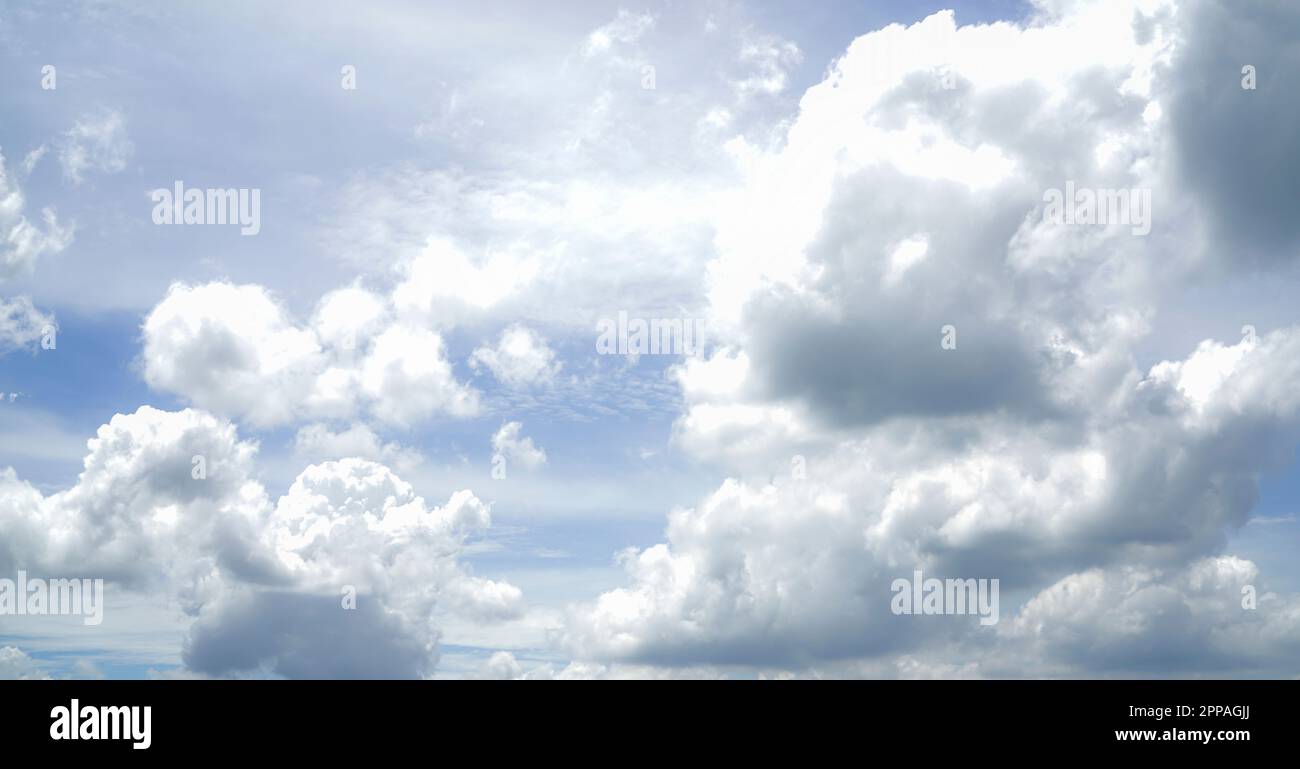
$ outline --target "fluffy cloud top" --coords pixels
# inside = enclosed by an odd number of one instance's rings
[[[196,405],[265,426],[301,419],[347,418],[364,409],[387,423],[405,425],[438,414],[467,417],[478,410],[477,392],[457,381],[439,335],[430,329],[385,322],[385,307],[381,299],[356,288],[331,293],[322,299],[312,326],[298,325],[263,287],[213,282],[199,287],[176,283],[144,322],[144,373],[150,386],[184,395]]]

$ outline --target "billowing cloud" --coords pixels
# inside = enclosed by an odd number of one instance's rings
[[[1241,88],[1230,71],[1216,91],[1184,53],[1189,33],[1214,20],[1205,3],[1042,3],[1034,23],[957,27],[950,12],[862,35],[805,96],[783,142],[770,150],[739,141],[730,146],[746,178],[720,215],[708,294],[719,347],[712,356],[677,367],[686,409],[674,430],[677,444],[735,474],[698,505],[670,513],[666,542],[621,555],[631,583],[573,608],[562,641],[577,660],[665,666],[718,665],[892,676],[1057,674],[1145,669],[1162,672],[1282,670],[1299,637],[1294,598],[1269,593],[1268,610],[1241,608],[1243,581],[1266,582],[1251,563],[1221,553],[1229,533],[1249,520],[1261,473],[1284,466],[1300,438],[1300,329],[1293,327],[1226,343],[1212,341],[1146,369],[1135,363],[1137,345],[1151,330],[1168,286],[1196,280],[1211,246],[1198,226],[1207,195],[1179,184],[1181,136],[1165,115],[1170,99]],[[916,570],[946,578],[999,578],[1004,598],[1001,624],[987,629],[970,617],[901,617],[890,610],[891,582]],[[1044,213],[1045,193],[1068,183],[1082,187],[1150,192],[1149,229],[1132,221],[1067,226]],[[1117,607],[1143,620],[1075,621]],[[1238,639],[1260,633],[1268,640],[1231,650]],[[1152,655],[1164,647],[1179,652],[1158,665]]]
[[[151,387],[183,395],[197,406],[246,419],[256,425],[275,425],[299,419],[344,419],[364,410],[386,423],[404,425],[436,415],[468,416],[478,411],[477,392],[456,380],[439,334],[426,328],[383,323],[385,308],[377,297],[358,289],[347,289],[324,296],[312,326],[301,325],[261,286],[213,283],[199,286],[175,284],[144,322],[144,374]]]
[[[1202,672],[1270,674],[1286,668],[1300,651],[1300,599],[1258,589],[1259,573],[1253,563],[1229,556],[1204,558],[1172,572],[1133,566],[1090,570],[1065,577],[1028,601],[1006,632],[1011,640],[1023,641],[1047,670],[1101,669],[1133,674]]]
[[[163,412],[145,406],[132,415],[118,415],[91,440],[81,476],[72,488],[46,496],[5,469],[0,483],[0,571],[107,580],[106,592],[126,591],[159,596],[193,618],[182,654],[189,670],[207,675],[270,675],[292,677],[419,677],[431,674],[438,660],[438,617],[450,611],[478,623],[513,619],[523,612],[522,593],[512,585],[472,575],[458,560],[465,540],[490,526],[489,507],[467,490],[455,491],[443,506],[429,505],[387,467],[355,457],[308,466],[275,503],[255,478],[256,445],[239,438],[233,425],[199,411]]]
[[[1300,598],[1234,544],[1260,505],[1262,479],[1293,466],[1300,437],[1300,331],[1284,298],[1295,282],[1297,11],[1284,0],[1265,0],[1246,12],[1223,0],[1036,0],[1021,21],[961,26],[951,11],[862,33],[833,61],[808,61],[827,41],[801,27],[796,45],[735,5],[657,15],[572,9],[508,31],[529,36],[515,56],[474,57],[501,28],[392,5],[320,38],[382,44],[394,67],[361,77],[366,119],[376,133],[340,166],[297,175],[277,198],[284,233],[301,215],[334,265],[285,249],[285,261],[204,255],[145,317],[140,361],[146,384],[204,410],[121,414],[98,432],[78,482],[62,492],[0,470],[0,569],[89,570],[187,613],[182,675],[416,677],[437,673],[445,632],[482,645],[456,658],[457,670],[493,679],[860,676],[902,678],[1151,675],[1292,675],[1300,648]],[[525,609],[520,587],[471,573],[466,552],[522,559],[556,549],[539,540],[572,530],[544,517],[594,488],[588,507],[621,515],[663,505],[667,527],[616,555],[624,576],[569,566],[580,550],[627,535],[628,526],[588,531],[545,570],[511,570],[546,587],[545,605]],[[407,481],[485,472],[460,452],[537,469],[548,453],[523,433],[547,422],[543,440],[589,472],[498,483],[500,510],[537,509],[525,526],[483,541],[493,510],[469,489],[427,503]],[[593,355],[594,324],[625,311],[633,316],[701,318],[710,333],[706,354],[684,359]],[[17,188],[43,156],[39,146],[0,187],[0,277],[20,274],[71,240],[50,212],[40,227]],[[1000,618],[895,614],[893,583],[919,572],[936,579],[998,579]],[[82,131],[76,178],[125,167],[115,129]],[[268,463],[287,491],[270,497],[251,433],[289,453]],[[40,310],[11,302],[10,337],[29,347]],[[0,670],[43,668],[24,641]],[[262,17],[276,34],[308,23],[271,9]],[[453,82],[424,82],[433,48]],[[326,157],[330,136],[302,156]],[[1076,208],[1079,189],[1102,207]],[[70,137],[48,145],[63,159]]]

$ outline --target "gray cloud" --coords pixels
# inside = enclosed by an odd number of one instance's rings
[[[191,626],[182,657],[190,671],[212,675],[262,673],[296,679],[399,679],[420,678],[430,674],[437,659],[419,636],[403,626],[402,618],[386,613],[379,602],[360,595],[355,610],[343,610],[340,597],[271,591],[233,596],[211,615],[205,615]]]
[[[1205,224],[1209,226],[1226,262],[1260,266],[1281,263],[1294,265],[1300,240],[1300,222],[1294,213],[1300,208],[1300,103],[1294,96],[1300,89],[1300,22],[1294,5],[1283,0],[1265,0],[1246,7],[1218,0],[1201,0],[1186,4],[1179,16],[1180,45],[1163,80],[1170,92],[1169,109],[1181,180],[1200,202]],[[1242,89],[1244,66],[1256,67],[1256,90]]]

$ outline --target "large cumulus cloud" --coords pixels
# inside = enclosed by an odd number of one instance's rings
[[[957,27],[950,12],[861,36],[805,96],[782,144],[770,150],[738,140],[729,146],[747,178],[718,222],[709,301],[721,350],[677,369],[687,409],[675,427],[680,447],[725,466],[733,476],[697,505],[670,513],[666,543],[622,554],[631,583],[573,609],[562,640],[576,658],[618,664],[736,665],[874,675],[1034,675],[1122,672],[1285,671],[1300,639],[1296,597],[1269,593],[1256,609],[1242,608],[1241,587],[1268,583],[1252,564],[1222,553],[1229,533],[1249,520],[1262,472],[1288,463],[1300,438],[1300,327],[1202,345],[1155,366],[1138,364],[1138,345],[1160,321],[1161,300],[1224,259],[1218,181],[1186,185],[1189,157],[1215,153],[1214,125],[1230,122],[1239,76],[1212,68],[1194,40],[1217,34],[1215,2],[1042,2],[1032,23]],[[987,629],[969,617],[896,617],[889,610],[891,581],[918,568],[929,576],[1001,579],[1004,621]],[[1043,216],[1044,193],[1070,182],[1086,188],[1151,190],[1153,219],[1149,234],[1128,225],[1063,226]],[[1230,41],[1264,40],[1300,20],[1279,6],[1262,15],[1236,14]],[[1268,248],[1290,216],[1265,209],[1271,228],[1235,226],[1234,237]],[[1238,178],[1279,172],[1264,167],[1277,142]],[[944,349],[941,333],[951,324],[957,348]]]
[[[212,675],[276,675],[292,677],[418,677],[432,673],[438,659],[438,616],[452,613],[481,623],[516,618],[524,606],[518,587],[472,575],[458,560],[466,539],[490,526],[489,508],[468,490],[456,491],[443,506],[430,505],[387,467],[362,459],[345,459],[307,467],[283,496],[273,502],[256,477],[257,444],[241,439],[232,424],[201,411],[166,412],[144,406],[134,414],[115,416],[90,442],[82,473],[72,488],[46,496],[6,468],[0,480],[0,571],[26,570],[33,575],[106,579],[106,590],[158,596],[192,618],[182,657],[190,671]]]

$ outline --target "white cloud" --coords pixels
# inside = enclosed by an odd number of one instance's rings
[[[528,469],[534,469],[546,463],[547,457],[545,450],[540,447],[535,446],[531,438],[522,436],[522,424],[518,422],[507,422],[492,437],[491,444],[495,454],[506,458],[509,462],[518,464]]]
[[[924,259],[929,247],[928,236],[919,236],[906,239],[899,243],[890,256],[890,261],[884,280],[887,285],[893,285],[898,283],[910,268]]]
[[[488,661],[484,663],[474,677],[485,680],[514,680],[522,677],[524,673],[522,667],[511,652],[500,651],[492,654]]]
[[[48,674],[41,670],[30,656],[14,646],[2,646],[0,650],[0,680],[43,680],[49,678]]]
[[[799,48],[727,15],[704,37],[657,48],[650,17],[624,13],[583,39],[567,27],[562,44],[492,62],[460,61],[461,78],[408,115],[438,165],[372,165],[344,186],[320,241],[365,271],[364,281],[325,295],[300,321],[261,285],[178,285],[145,321],[144,369],[150,385],[259,427],[303,422],[294,450],[313,463],[276,504],[264,494],[247,450],[220,419],[125,416],[103,431],[78,487],[48,497],[10,471],[0,475],[0,560],[84,561],[132,585],[162,573],[193,612],[191,667],[217,675],[425,675],[433,668],[446,612],[459,622],[497,622],[492,649],[523,620],[519,588],[473,576],[453,554],[490,519],[488,506],[467,490],[432,508],[383,464],[402,469],[407,452],[381,432],[441,415],[470,416],[485,407],[448,358],[449,343],[506,385],[482,399],[497,414],[543,406],[559,416],[639,417],[681,407],[671,433],[695,477],[713,473],[713,491],[670,511],[664,541],[624,552],[625,583],[571,609],[558,638],[575,661],[551,667],[496,654],[479,673],[497,678],[703,677],[737,669],[777,677],[833,675],[910,678],[1045,675],[1292,673],[1300,650],[1296,603],[1224,543],[1254,514],[1261,476],[1291,463],[1300,433],[1300,328],[1283,326],[1249,343],[1152,340],[1177,322],[1166,303],[1196,284],[1221,299],[1215,266],[1262,265],[1266,284],[1294,257],[1295,190],[1276,158],[1296,137],[1293,99],[1237,92],[1230,51],[1253,50],[1283,71],[1290,29],[1201,0],[1040,0],[1031,21],[957,27],[950,13],[861,35],[805,94],[790,92]],[[714,355],[686,361],[648,385],[622,360],[559,360],[531,329],[543,329],[561,351],[588,347],[594,321],[626,308],[644,316],[708,316]],[[990,630],[967,618],[898,617],[889,612],[890,582],[919,568],[932,575],[1002,579],[1002,623]],[[1156,206],[1150,235],[1045,222],[1041,194],[1070,180],[1098,188],[1150,188]],[[424,55],[439,25],[406,11],[363,21]],[[493,450],[526,467],[547,456],[511,421],[492,437]],[[363,585],[362,628],[334,636],[340,579]],[[212,447],[218,485],[194,497],[185,482],[192,443]],[[680,495],[672,450],[637,464]],[[26,221],[8,186],[0,189],[0,233]],[[660,88],[643,91],[637,66],[657,64]],[[45,249],[27,224],[23,270]],[[1244,582],[1260,586],[1260,611],[1241,609]],[[620,392],[618,403],[593,397],[600,382]],[[956,349],[939,345],[946,325],[956,328]],[[537,71],[563,71],[538,88]]]
[[[734,86],[742,97],[755,93],[773,95],[784,90],[788,81],[787,69],[802,61],[802,53],[794,43],[771,36],[746,36],[741,45],[739,60],[752,71],[748,76],[735,82]]]
[[[584,56],[591,57],[609,52],[618,45],[625,45],[636,41],[654,25],[654,17],[648,14],[636,14],[620,9],[615,19],[593,31],[588,35],[584,49]]]
[[[303,410],[326,374],[326,353],[313,330],[298,326],[266,290],[256,285],[236,286],[225,282],[196,286],[173,284],[167,295],[144,319],[144,374],[151,387],[184,395],[201,408],[248,418],[254,424],[277,424]],[[339,407],[345,414],[353,404],[348,403]]]
[[[451,612],[473,621],[492,622],[518,617],[523,610],[521,592],[511,585],[474,576],[458,560],[466,538],[491,526],[489,508],[468,490],[456,491],[443,506],[430,506],[386,466],[354,458],[308,466],[274,504],[255,477],[256,445],[239,439],[233,426],[196,410],[170,413],[144,407],[132,415],[118,415],[91,440],[82,475],[73,487],[46,497],[6,469],[0,477],[0,569],[106,578],[106,592],[137,592],[177,603],[193,618],[183,656],[190,671],[212,675],[264,674],[293,677],[413,677],[431,674],[438,658],[439,617]],[[195,477],[193,458],[203,457],[206,477]],[[355,609],[345,605],[355,595]]]
[[[1011,640],[1024,642],[1048,669],[1097,668],[1136,672],[1175,672],[1193,667],[1205,671],[1271,670],[1300,654],[1300,599],[1258,589],[1253,608],[1245,608],[1242,598],[1260,583],[1256,565],[1228,555],[1197,560],[1177,570],[1129,566],[1090,570],[1065,577],[1030,599],[1004,633]]]
[[[514,388],[548,384],[553,380],[560,368],[553,350],[549,348],[545,340],[531,330],[523,326],[515,325],[504,330],[495,348],[483,346],[475,350],[471,357],[471,367],[484,366],[502,383]]]
[[[77,185],[81,184],[87,172],[115,173],[124,169],[134,150],[134,146],[127,136],[124,116],[118,110],[106,110],[100,113],[84,115],[63,136],[58,146],[58,156],[65,178]]]
[[[456,381],[450,365],[445,358],[441,337],[433,331],[394,325],[375,338],[372,348],[362,367],[360,380],[363,391],[375,400],[374,414],[382,420],[401,425],[422,419],[434,413],[445,413],[455,416],[470,416],[478,412],[479,406],[477,393]]]
[[[26,199],[16,182],[7,175],[3,155],[0,155],[0,282],[31,270],[41,255],[59,253],[69,246],[73,239],[74,228],[70,225],[60,225],[53,208],[43,208],[41,214],[43,227],[33,223],[24,215]]]
[[[316,308],[312,325],[323,345],[336,349],[343,353],[353,352],[378,330],[382,327],[390,312],[383,297],[358,286],[333,291],[322,297]]]
[[[45,334],[47,328],[56,328],[55,318],[36,309],[29,298],[20,296],[9,300],[0,297],[0,355],[19,349],[33,347],[38,344]]]
[[[329,425],[318,423],[305,426],[298,431],[295,437],[294,450],[295,456],[309,458],[316,461],[356,457],[391,465],[399,471],[415,469],[424,459],[421,453],[394,442],[384,442],[374,430],[364,423],[355,422],[340,430],[333,430]]]
[[[536,258],[505,252],[491,254],[477,265],[449,239],[436,238],[430,240],[420,254],[405,264],[403,278],[393,292],[393,300],[398,313],[442,324],[453,323],[468,313],[487,310],[511,295],[532,280],[539,268]]]
[[[766,150],[741,141],[737,154],[745,181],[720,214],[708,296],[720,350],[676,369],[686,407],[673,432],[678,445],[733,475],[697,505],[669,513],[666,542],[623,554],[629,584],[572,609],[561,640],[576,660],[682,668],[711,664],[887,676],[1085,674],[1144,669],[1175,675],[1202,670],[1282,672],[1300,645],[1294,597],[1271,595],[1268,617],[1240,609],[1240,579],[1255,567],[1218,551],[1251,514],[1261,473],[1287,465],[1300,438],[1300,327],[1285,328],[1233,346],[1208,341],[1186,357],[1141,370],[1135,353],[1168,286],[1194,280],[1205,243],[1180,215],[1192,210],[1169,159],[1167,125],[1147,119],[1168,83],[1159,73],[1175,45],[1176,4],[1155,1],[1135,10],[1127,3],[1077,4],[1024,29],[1014,24],[956,27],[949,12],[861,36],[804,97],[783,141]],[[1042,192],[1071,177],[1107,188],[1153,187],[1160,212],[1150,235],[1053,225],[1041,216]],[[963,578],[1000,578],[1003,622],[992,632],[966,616],[923,620],[890,612],[891,581],[915,570]],[[1036,130],[994,119],[1008,110],[1035,115]],[[1131,164],[1093,152],[1116,135]],[[1104,121],[1080,119],[1087,105],[1111,105]],[[956,326],[957,348],[943,350],[940,329]],[[1177,653],[1162,662],[1142,652],[1168,648]],[[1266,640],[1233,646],[1255,632]]]
[[[41,145],[27,153],[22,162],[22,167],[24,176],[30,175],[35,168],[48,152],[48,145],[42,143]]]
[[[1171,384],[1197,408],[1201,409],[1210,402],[1215,393],[1223,387],[1241,362],[1243,357],[1254,344],[1247,339],[1235,345],[1225,346],[1213,340],[1206,340],[1199,345],[1194,353],[1185,361],[1164,361],[1153,367],[1149,374],[1150,381]]]
[[[323,297],[311,327],[298,325],[264,288],[255,285],[237,286],[222,282],[198,286],[175,284],[145,320],[143,361],[146,381],[154,388],[182,394],[197,406],[243,418],[257,425],[276,425],[300,419],[346,419],[364,409],[385,422],[404,425],[438,414],[473,415],[479,406],[476,392],[456,380],[438,333],[401,324],[385,325],[386,311],[376,296],[357,288],[335,291]]]

